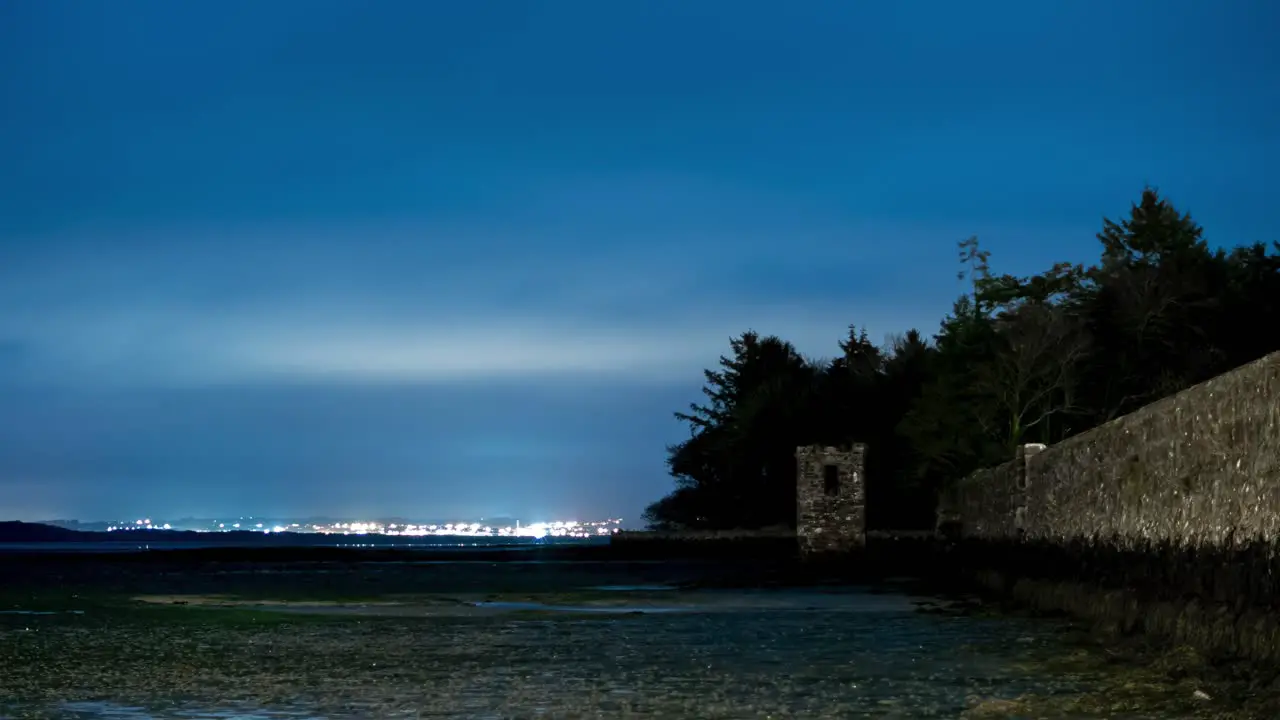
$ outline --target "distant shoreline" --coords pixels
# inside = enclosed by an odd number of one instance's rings
[[[316,563],[601,562],[677,561],[683,559],[729,559],[767,556],[787,561],[796,549],[793,533],[746,531],[727,533],[673,533],[627,532],[583,538],[563,537],[346,535],[314,533],[210,532],[163,530],[77,531],[41,523],[0,523],[0,564],[49,562],[60,565],[90,563],[220,563],[271,563],[300,564]]]
[[[454,535],[425,535],[417,536],[358,533],[267,532],[244,530],[206,532],[186,530],[142,529],[119,530],[110,532],[74,530],[40,523],[14,522],[0,522],[0,552],[21,547],[87,546],[223,547],[293,547],[373,545],[378,547],[393,546],[416,547],[520,547],[553,544],[600,544],[608,541],[608,536],[580,538],[568,537],[530,537]]]

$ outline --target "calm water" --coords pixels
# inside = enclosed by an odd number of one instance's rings
[[[514,550],[567,545],[602,545],[608,543],[608,537],[576,538],[470,537],[458,536],[407,537],[314,535],[300,534],[288,536],[264,536],[260,539],[228,541],[222,540],[145,541],[55,542],[14,543],[0,542],[0,553],[64,552],[73,553],[116,553],[145,551],[220,548],[250,548],[335,547],[358,548],[412,548],[439,551],[465,551],[489,549],[500,547]]]
[[[1021,717],[1015,714],[967,715],[993,703],[1031,694],[1043,699],[1105,693],[1109,675],[1087,663],[1066,673],[1052,664],[1078,651],[1067,644],[1060,625],[1039,621],[951,616],[917,613],[919,598],[861,591],[682,591],[643,586],[611,586],[577,590],[581,602],[510,599],[510,612],[498,612],[503,600],[489,600],[488,613],[471,617],[346,618],[321,627],[203,628],[155,626],[144,631],[106,627],[89,632],[48,629],[41,641],[87,657],[119,645],[173,649],[145,681],[129,674],[136,657],[121,657],[118,679],[98,681],[116,695],[46,707],[49,717],[102,720],[324,718],[560,718],[583,717],[718,718],[905,718]],[[1033,717],[1170,719],[1184,716],[1162,709],[1091,713],[1074,710]],[[164,702],[156,700],[155,686],[181,682],[185,691]],[[597,612],[609,602],[626,605],[629,615]],[[532,604],[555,612],[529,613]],[[227,648],[246,649],[231,660]]]

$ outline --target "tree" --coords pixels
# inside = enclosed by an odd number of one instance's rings
[[[1188,214],[1181,213],[1151,188],[1145,188],[1140,202],[1131,206],[1129,218],[1118,222],[1106,219],[1098,238],[1104,249],[1099,264],[1089,269],[1070,303],[1087,324],[1093,350],[1089,359],[1088,404],[1095,409],[1090,424],[1111,419],[1226,370],[1225,358],[1210,338],[1214,318],[1220,316],[1220,301],[1214,293],[1220,262],[1209,250],[1201,229]]]
[[[970,282],[970,290],[955,301],[951,314],[945,317],[935,338],[936,356],[932,364],[934,372],[897,427],[914,451],[914,478],[916,486],[935,489],[987,463],[996,453],[999,446],[989,432],[996,422],[990,399],[977,393],[976,377],[979,368],[990,361],[997,342],[997,326],[993,317],[995,302],[983,291],[994,283],[989,266],[990,252],[982,249],[976,237],[958,243],[961,268],[956,277]]]
[[[973,297],[963,295],[955,304],[952,312],[943,322],[935,340],[934,372],[897,427],[912,448],[917,463],[913,470],[916,483],[922,487],[936,488],[990,462],[1002,452],[1002,444],[989,431],[996,423],[990,399],[978,393],[977,370],[990,360],[996,341],[994,320],[977,310]]]
[[[1221,272],[1212,291],[1219,300],[1219,312],[1210,329],[1214,346],[1220,348],[1224,356],[1223,364],[1227,367],[1235,367],[1259,358],[1280,347],[1280,242],[1269,247],[1261,242],[1220,253]]]
[[[855,441],[867,443],[868,524],[873,527],[931,527],[937,495],[943,487],[977,469],[1010,460],[1014,446],[1031,440],[1053,443],[1280,348],[1280,243],[1211,251],[1200,226],[1149,187],[1123,220],[1103,220],[1099,261],[1090,266],[1061,262],[1028,277],[993,273],[990,255],[974,237],[958,243],[959,278],[969,283],[930,342],[913,329],[881,348],[869,340],[866,330],[850,325],[831,362],[805,359],[786,341],[749,332],[730,341],[731,351],[714,370],[704,370],[706,400],[675,416],[689,425],[690,438],[669,448],[667,462],[676,489],[645,512],[654,527],[752,527],[795,522],[795,446],[813,443],[837,445]]]
[[[872,425],[864,437],[868,444],[867,465],[867,520],[869,527],[885,529],[929,526],[932,522],[935,488],[914,470],[921,464],[918,450],[898,428],[935,376],[936,349],[915,329],[892,339],[883,351],[884,359],[874,399],[874,413],[864,413]]]
[[[806,434],[806,415],[816,388],[817,370],[789,343],[776,337],[762,337],[750,331],[730,341],[731,355],[721,357],[719,370],[704,370],[706,404],[692,403],[688,412],[675,413],[677,418],[689,424],[691,438],[668,448],[668,469],[677,482],[680,498],[653,504],[645,513],[651,524],[677,524],[688,527],[756,527],[795,523],[795,491],[794,448]]]
[[[973,391],[991,402],[995,424],[986,430],[1001,437],[1006,452],[1010,457],[1016,447],[1027,441],[1028,433],[1039,432],[1038,441],[1049,442],[1052,436],[1046,424],[1056,415],[1077,410],[1076,399],[1079,382],[1079,368],[1087,353],[1088,339],[1080,322],[1064,308],[1039,300],[1032,300],[1002,314],[997,321],[994,351],[973,372]]]

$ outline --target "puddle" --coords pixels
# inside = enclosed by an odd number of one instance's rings
[[[395,601],[344,602],[322,601],[245,600],[224,596],[201,595],[140,596],[133,599],[146,603],[186,605],[216,608],[242,607],[262,611],[309,614],[396,617],[444,617],[471,616],[518,611],[534,611],[623,615],[645,613],[719,613],[785,611],[817,611],[837,613],[908,613],[917,609],[919,603],[930,600],[905,595],[872,593],[853,590],[832,591],[710,590],[686,590],[668,585],[646,584],[597,585],[588,589],[597,595],[574,593],[575,597],[470,597],[401,598]],[[644,595],[662,591],[663,602]]]
[[[587,588],[591,590],[611,592],[642,592],[665,591],[671,591],[678,590],[679,588],[667,585],[602,585]]]
[[[20,615],[29,616],[33,615],[48,616],[64,614],[83,615],[84,611],[79,610],[61,611],[46,611],[24,610],[0,610],[0,615]]]
[[[68,720],[149,720],[262,720],[324,720],[323,716],[319,716],[299,711],[276,711],[254,710],[250,711],[178,709],[162,714],[157,714],[140,707],[135,707],[104,702],[63,703],[59,709]]]
[[[297,607],[302,606],[311,608],[320,607],[329,607],[342,608],[346,607],[395,606],[403,603],[392,601],[378,601],[370,600],[358,602],[349,602],[314,600],[303,602],[273,599],[243,599],[225,595],[146,595],[133,597],[134,601],[150,604],[193,605],[215,607],[243,607],[260,608]]]
[[[655,607],[645,606],[568,606],[550,605],[534,602],[506,601],[486,601],[474,603],[474,607],[513,610],[534,610],[559,612],[621,614],[688,612],[690,608]]]

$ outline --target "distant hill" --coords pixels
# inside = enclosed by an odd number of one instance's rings
[[[82,541],[82,536],[94,534],[74,531],[50,525],[14,521],[0,522],[0,542],[55,542]]]
[[[273,533],[269,535],[259,532],[246,531],[209,533],[173,530],[120,530],[111,532],[77,531],[46,524],[9,521],[0,523],[0,543],[34,543],[131,541],[139,540],[179,542],[183,541],[216,542],[242,542],[249,539],[260,541],[266,539],[281,540],[298,536],[294,533]]]

